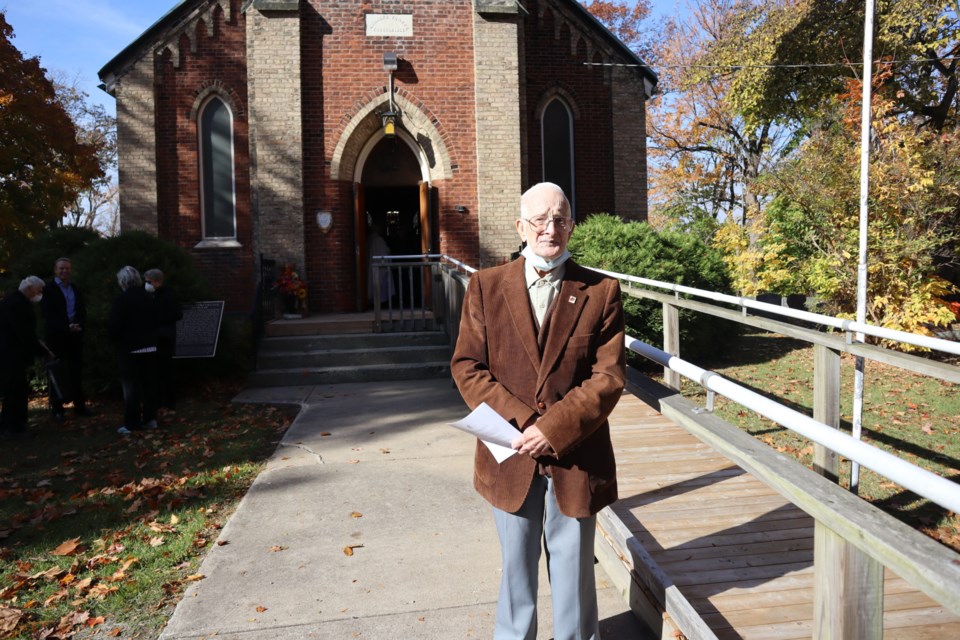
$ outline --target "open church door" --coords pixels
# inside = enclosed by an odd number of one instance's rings
[[[355,264],[357,288],[355,294],[356,311],[365,311],[368,307],[368,279],[369,271],[367,267],[368,260],[367,251],[367,240],[366,236],[367,230],[366,211],[363,185],[358,182],[354,182],[354,219],[356,243],[355,248]]]
[[[433,241],[433,231],[431,223],[431,188],[429,182],[420,182],[419,187],[419,205],[421,253],[426,254],[434,252]],[[423,275],[423,298],[427,304],[431,304],[432,299],[431,294],[431,270],[424,270]]]

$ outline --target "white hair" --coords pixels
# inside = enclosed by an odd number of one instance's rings
[[[555,212],[565,217],[570,217],[571,213],[571,207],[569,201],[564,193],[562,188],[554,183],[548,182],[541,182],[530,187],[527,191],[522,194],[520,201],[520,214],[522,218],[528,218],[529,212],[530,201],[543,192],[552,192],[559,195],[561,201],[559,210]]]
[[[45,283],[40,277],[31,275],[22,280],[19,286],[19,291],[26,294],[26,291],[32,287],[38,287],[43,290]]]
[[[140,274],[137,269],[128,265],[120,269],[117,273],[117,280],[120,287],[125,291],[132,287],[140,287],[143,283]]]

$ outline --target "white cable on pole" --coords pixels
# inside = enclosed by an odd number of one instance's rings
[[[863,66],[863,86],[861,118],[860,205],[859,234],[859,259],[857,271],[857,294],[856,317],[858,323],[866,323],[868,241],[870,144],[871,122],[873,38],[874,24],[874,0],[866,0],[864,27]],[[852,436],[859,440],[862,433],[862,426],[865,360],[862,355],[855,358],[855,370],[852,427]],[[851,467],[850,491],[857,494],[859,486],[859,464],[852,460]],[[856,332],[855,339],[859,342],[864,342],[864,333]]]

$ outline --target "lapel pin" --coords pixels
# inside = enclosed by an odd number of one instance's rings
[[[568,300],[569,303],[575,303],[577,298],[574,296],[570,296]]]

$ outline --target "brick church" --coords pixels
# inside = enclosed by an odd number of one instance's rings
[[[472,265],[487,266],[504,261],[518,246],[514,223],[522,190],[545,179],[563,186],[578,218],[602,211],[633,219],[646,218],[645,102],[652,94],[657,76],[574,0],[182,0],[102,69],[99,76],[117,105],[121,229],[150,231],[187,249],[231,312],[240,313],[252,309],[262,257],[295,266],[309,285],[310,312],[349,312],[366,308],[366,236],[373,222],[383,228],[392,254],[445,253]]]

